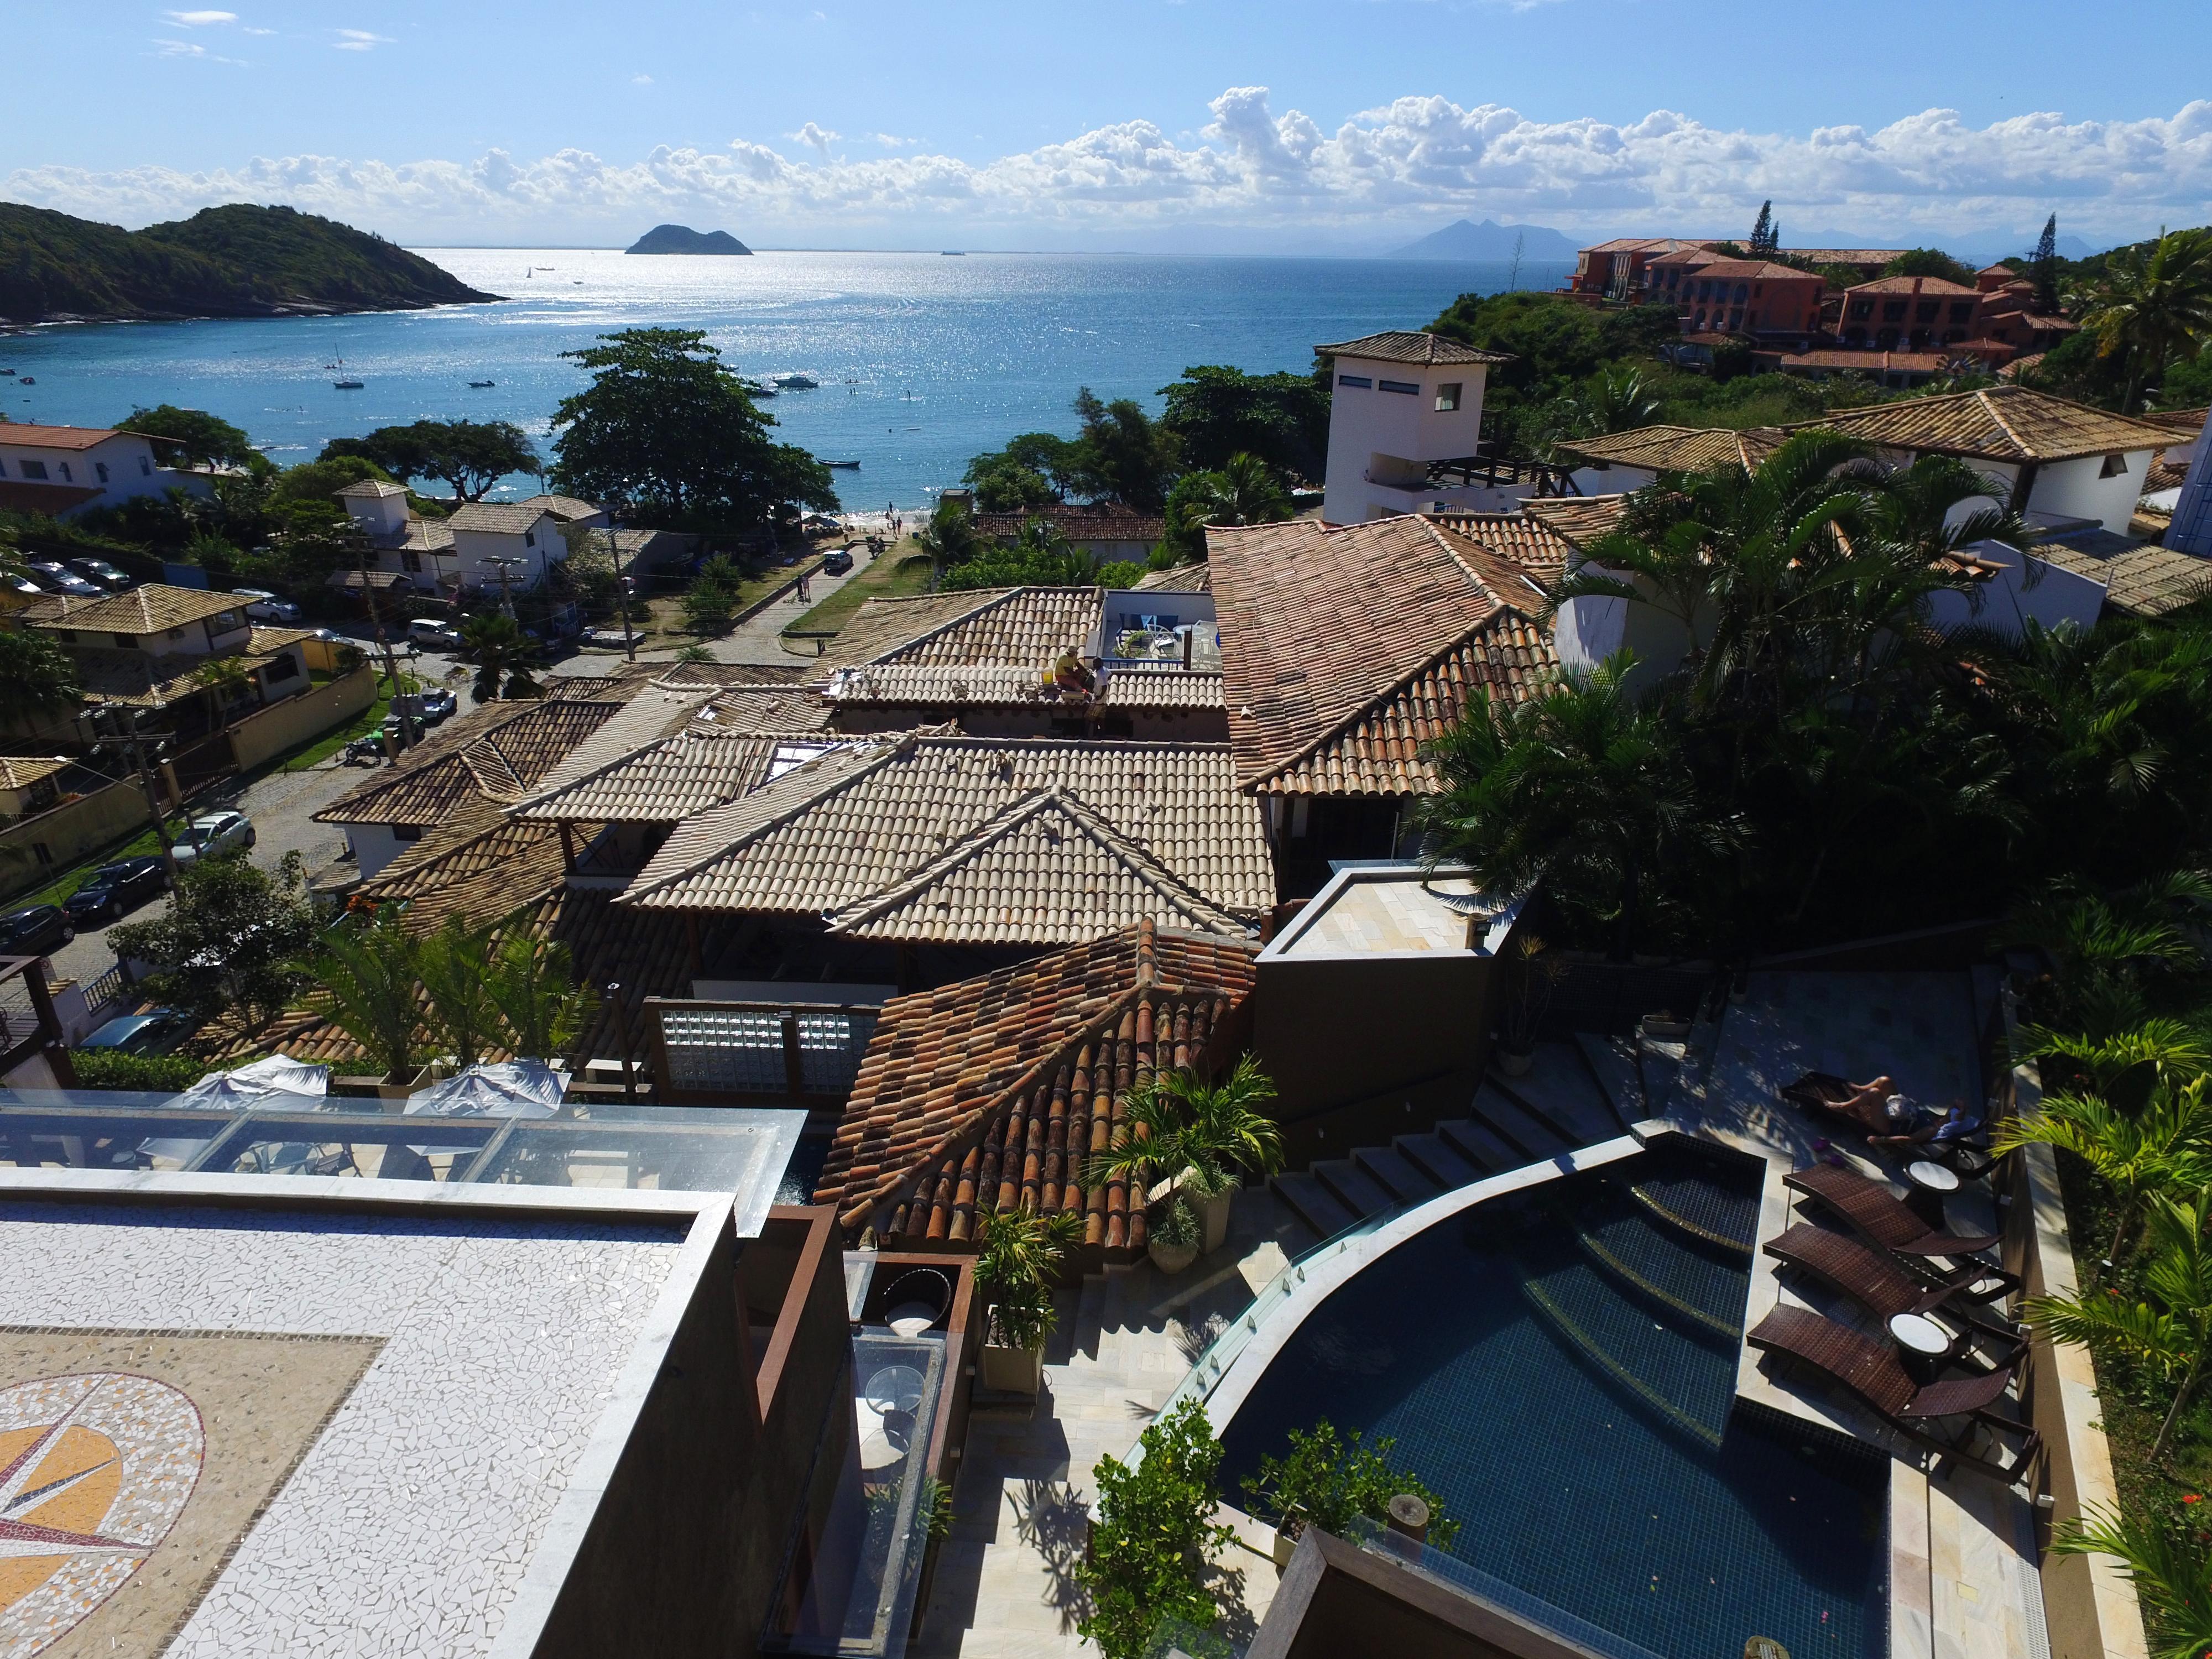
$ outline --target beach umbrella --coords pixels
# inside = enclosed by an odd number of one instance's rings
[[[327,1066],[304,1063],[277,1054],[230,1071],[210,1072],[169,1103],[173,1109],[224,1109],[239,1110],[257,1107],[313,1109],[327,1094],[330,1069]]]
[[[567,1072],[540,1059],[472,1066],[455,1076],[410,1094],[404,1109],[406,1115],[458,1117],[549,1118],[556,1115],[567,1085]]]

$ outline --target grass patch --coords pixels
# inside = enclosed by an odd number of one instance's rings
[[[929,557],[915,550],[912,538],[907,538],[872,560],[837,589],[783,630],[788,635],[801,632],[824,632],[842,629],[865,601],[875,598],[910,596],[927,591],[931,574]]]
[[[376,700],[355,719],[327,732],[300,748],[271,760],[262,770],[262,776],[270,771],[295,771],[309,769],[339,751],[344,745],[378,729],[391,709],[392,693],[387,678],[381,671],[378,672]],[[402,692],[419,691],[424,688],[416,678],[403,672],[398,677]]]

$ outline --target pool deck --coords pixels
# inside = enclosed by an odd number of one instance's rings
[[[1854,1168],[1899,1190],[1890,1171],[1778,1099],[1778,1088],[1813,1069],[1861,1079],[1887,1072],[1915,1098],[1941,1105],[1958,1098],[1973,1108],[1982,1097],[1974,1036],[1982,1024],[1974,988],[1962,974],[1754,974],[1744,1000],[1727,1010],[1706,1076],[1674,1097],[1668,1116],[1677,1127],[1761,1156],[1770,1165],[1759,1234],[1762,1245],[1799,1220],[1828,1221],[1782,1184],[1782,1175],[1817,1160],[1816,1139],[1828,1139]],[[1839,1395],[1768,1376],[1747,1343],[1739,1364],[1738,1397],[1877,1446],[1891,1455],[1891,1659],[2042,1659],[2048,1649],[2030,1503],[2021,1492],[1963,1471],[1930,1480],[1924,1454]],[[1747,1311],[1747,1329],[1782,1301],[1881,1334],[1849,1306],[1801,1295],[1778,1279],[1772,1257],[1756,1255]],[[1948,1200],[1948,1221],[1960,1231],[1998,1231],[1996,1209],[1985,1193],[1963,1192]]]

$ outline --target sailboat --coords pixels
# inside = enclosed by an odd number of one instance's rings
[[[365,383],[359,379],[348,377],[336,380],[331,383],[335,389],[348,390],[363,389]],[[343,373],[344,367],[342,356],[332,367]]]

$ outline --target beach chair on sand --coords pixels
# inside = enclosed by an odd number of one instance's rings
[[[1887,1188],[1850,1170],[1816,1164],[1792,1172],[1784,1179],[1790,1188],[1818,1200],[1876,1247],[1905,1256],[1969,1258],[2000,1244],[1999,1237],[1961,1235],[1931,1227]],[[1985,1275],[1996,1271],[1984,1267]]]
[[[1784,1367],[1811,1373],[1850,1394],[1897,1432],[1938,1458],[1937,1473],[1946,1462],[2010,1486],[2022,1480],[2039,1449],[2039,1434],[1992,1408],[2001,1399],[2014,1374],[2008,1366],[1969,1378],[1917,1384],[1906,1374],[1893,1347],[1803,1309],[1778,1305],[1749,1334],[1747,1340]],[[1990,1455],[1983,1455],[1974,1446],[1978,1426],[1991,1431]],[[2007,1462],[2002,1435],[2021,1436],[2020,1445]],[[1956,1425],[1948,1438],[1937,1430],[1945,1421]]]
[[[1944,1313],[1964,1326],[1969,1337],[1991,1344],[1990,1363],[2004,1366],[2016,1364],[2028,1344],[2020,1329],[1976,1311],[2006,1293],[2006,1287],[1988,1288],[1989,1273],[1971,1269],[1937,1277],[1932,1285],[1913,1277],[1895,1261],[1841,1235],[1801,1222],[1764,1246],[1765,1253],[1844,1296],[1885,1322],[1898,1315]]]

